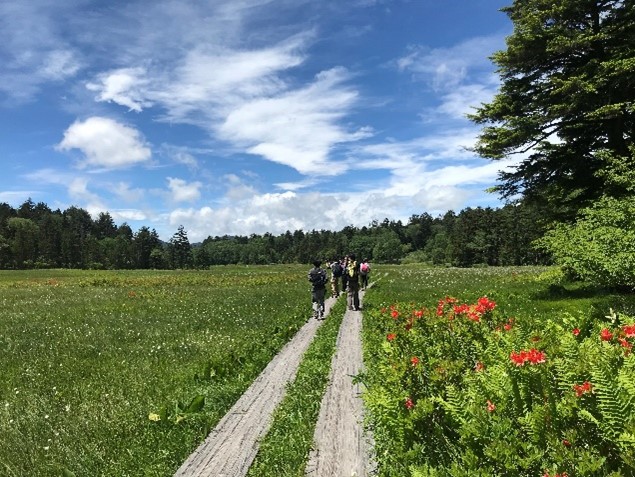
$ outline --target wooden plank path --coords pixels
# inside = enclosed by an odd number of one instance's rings
[[[332,360],[331,373],[328,387],[322,401],[314,438],[314,445],[305,472],[306,477],[364,477],[372,473],[372,463],[370,459],[372,444],[371,436],[366,436],[363,430],[363,405],[360,395],[360,385],[353,383],[353,377],[362,372],[363,362],[361,336],[362,317],[360,311],[346,311],[338,337],[337,350]]]
[[[259,441],[269,429],[274,411],[284,396],[287,384],[295,377],[301,359],[322,322],[311,318],[270,363],[211,432],[203,443],[197,448],[177,471],[174,477],[240,477],[246,474],[256,455]],[[325,301],[325,317],[329,312],[336,299],[330,298]]]

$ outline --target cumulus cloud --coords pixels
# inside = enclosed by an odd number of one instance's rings
[[[65,131],[63,140],[57,145],[57,149],[63,151],[78,149],[83,153],[84,159],[80,162],[80,166],[94,166],[109,169],[126,167],[149,161],[151,157],[151,151],[139,132],[135,129],[108,118],[95,116],[82,121],[76,121]]]
[[[467,195],[465,191],[448,189],[440,195],[432,189],[418,191],[414,194],[391,195],[379,189],[375,191],[336,193],[309,192],[301,194],[292,192],[256,194],[251,197],[217,206],[209,206],[176,209],[170,212],[167,220],[170,230],[183,225],[188,232],[188,237],[194,241],[201,241],[210,236],[221,235],[246,235],[269,232],[275,235],[295,230],[340,230],[349,225],[362,226],[369,225],[372,221],[386,218],[407,220],[414,210],[427,211],[433,214],[447,211],[450,205],[460,206]],[[428,206],[438,208],[424,208]]]
[[[188,183],[183,179],[168,177],[168,187],[170,191],[170,200],[174,202],[190,202],[196,200],[200,197],[200,188],[202,187],[202,183],[198,181]]]

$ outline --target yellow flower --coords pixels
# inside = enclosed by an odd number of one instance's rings
[[[148,419],[152,421],[160,421],[161,419],[161,418],[158,414],[154,413],[150,413],[148,416]]]

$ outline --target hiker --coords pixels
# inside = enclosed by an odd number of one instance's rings
[[[364,290],[368,287],[369,277],[370,270],[371,270],[369,262],[368,264],[368,259],[364,259],[360,265],[359,274],[360,274],[361,282],[361,289]]]
[[[358,311],[360,310],[359,293],[359,264],[356,262],[354,253],[349,255],[349,257],[346,272],[348,283],[348,290],[347,301],[348,309]]]
[[[346,256],[340,261],[343,269],[343,273],[341,278],[342,284],[341,282],[343,292],[346,292],[348,284],[348,275],[346,272],[348,264],[349,258],[350,257]]]
[[[336,298],[339,297],[340,291],[340,281],[342,280],[342,276],[344,272],[342,265],[338,259],[334,259],[330,264],[331,274],[331,285],[332,297]]]
[[[325,288],[328,278],[325,270],[321,269],[321,260],[315,260],[313,263],[313,267],[308,273],[308,279],[311,283],[312,287],[312,299],[313,317],[319,320],[324,318],[325,304],[324,306],[325,292]]]

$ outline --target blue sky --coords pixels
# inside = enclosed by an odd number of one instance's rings
[[[339,230],[347,225],[362,226],[383,218],[407,220],[412,214],[438,214],[467,207],[503,205],[485,190],[496,183],[497,170],[513,164],[480,159],[465,149],[474,144],[478,128],[464,117],[473,107],[491,100],[500,83],[488,56],[505,47],[504,39],[513,29],[508,17],[498,10],[511,2],[495,0],[110,0],[33,0],[0,3],[0,159],[0,201],[17,207],[28,198],[63,210],[75,204],[94,215],[107,210],[119,225],[125,221],[135,230],[144,225],[154,229],[167,241],[182,224],[193,243],[209,236],[320,229]]]

